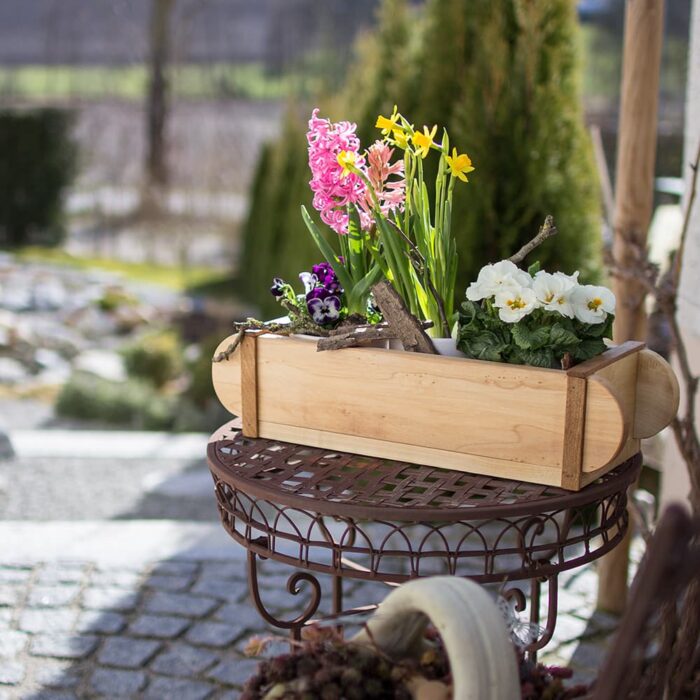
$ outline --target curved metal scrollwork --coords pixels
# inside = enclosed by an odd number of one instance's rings
[[[294,638],[299,640],[301,629],[314,615],[318,609],[322,598],[321,586],[317,578],[308,572],[297,571],[288,578],[286,588],[289,593],[294,596],[299,595],[303,588],[302,583],[308,583],[311,589],[311,597],[304,610],[291,620],[284,620],[276,617],[268,611],[262,600],[258,582],[257,555],[249,550],[247,558],[249,591],[257,610],[263,619],[271,625],[280,629],[291,630]]]

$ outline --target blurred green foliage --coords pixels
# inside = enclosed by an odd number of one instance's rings
[[[0,110],[0,232],[0,243],[13,247],[29,243],[56,245],[63,237],[63,218],[62,201],[64,193],[73,180],[77,163],[77,149],[71,138],[72,114],[66,111],[56,109]]]
[[[536,252],[544,268],[569,272],[580,269],[584,278],[595,277],[599,268],[600,215],[594,161],[582,114],[579,54],[580,43],[574,3],[569,0],[542,0],[526,3],[514,0],[429,0],[422,13],[403,0],[384,0],[380,8],[377,32],[364,37],[357,46],[357,60],[342,91],[322,101],[322,117],[356,120],[362,144],[367,146],[380,135],[373,127],[377,115],[390,113],[394,104],[418,125],[435,123],[448,129],[453,143],[471,156],[476,168],[468,185],[455,191],[453,227],[460,256],[457,288],[462,290],[484,264],[509,256],[536,233],[546,214],[553,214],[560,233]],[[305,133],[310,106],[292,106],[281,139],[264,149],[253,185],[240,274],[240,289],[268,315],[276,312],[267,290],[274,275],[290,280],[321,257],[302,223],[298,207],[310,204]]]
[[[127,382],[115,382],[87,373],[75,372],[62,388],[56,402],[55,409],[58,416],[101,422],[111,425],[146,430],[166,430],[171,428],[175,419],[174,400],[159,393],[150,382],[130,378]]]
[[[174,330],[163,330],[143,335],[122,349],[122,354],[127,372],[130,377],[143,380],[158,388],[181,375],[184,369],[183,352],[179,337]]]

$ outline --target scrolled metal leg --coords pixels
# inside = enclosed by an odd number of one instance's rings
[[[308,572],[297,571],[288,578],[286,588],[290,594],[296,596],[302,591],[301,583],[308,583],[311,588],[311,598],[302,612],[291,620],[283,620],[276,617],[269,612],[262,601],[258,584],[257,561],[257,556],[255,552],[249,550],[247,555],[249,592],[256,608],[263,619],[271,625],[280,629],[290,630],[291,640],[299,641],[301,637],[301,629],[315,614],[320,604],[322,595],[321,586],[317,578]]]
[[[548,644],[554,633],[557,618],[558,586],[557,575],[549,577],[530,579],[530,626],[536,636],[535,640],[523,648],[531,662],[537,662],[537,653]],[[502,592],[503,597],[507,600],[515,599],[515,612],[523,612],[527,605],[525,594],[518,588],[513,588]],[[541,586],[543,582],[548,582],[548,607],[546,625],[543,630],[540,626],[540,612]]]

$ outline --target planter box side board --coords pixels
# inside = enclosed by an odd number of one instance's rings
[[[636,343],[626,343],[566,372],[373,348],[353,348],[335,352],[316,353],[315,343],[286,337],[250,334],[229,360],[213,364],[213,382],[221,403],[236,416],[243,412],[244,434],[434,466],[579,489],[639,450],[639,432],[656,432],[669,421],[675,378],[665,362]],[[638,394],[648,400],[654,393],[648,382],[665,382],[669,399],[650,417],[640,408]],[[221,351],[231,342],[231,337],[220,344]]]

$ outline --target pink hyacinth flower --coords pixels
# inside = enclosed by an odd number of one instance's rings
[[[362,179],[356,174],[351,172],[343,176],[343,168],[338,162],[338,154],[343,151],[356,153],[355,166],[365,171],[365,158],[359,154],[360,143],[356,133],[356,124],[345,121],[334,123],[318,117],[319,108],[315,108],[312,113],[307,134],[309,167],[313,176],[309,183],[313,194],[313,207],[320,212],[322,221],[339,234],[347,234],[349,218],[345,208],[349,204],[362,204],[365,198],[366,186]],[[369,217],[364,211],[361,216],[363,227],[369,224]]]

